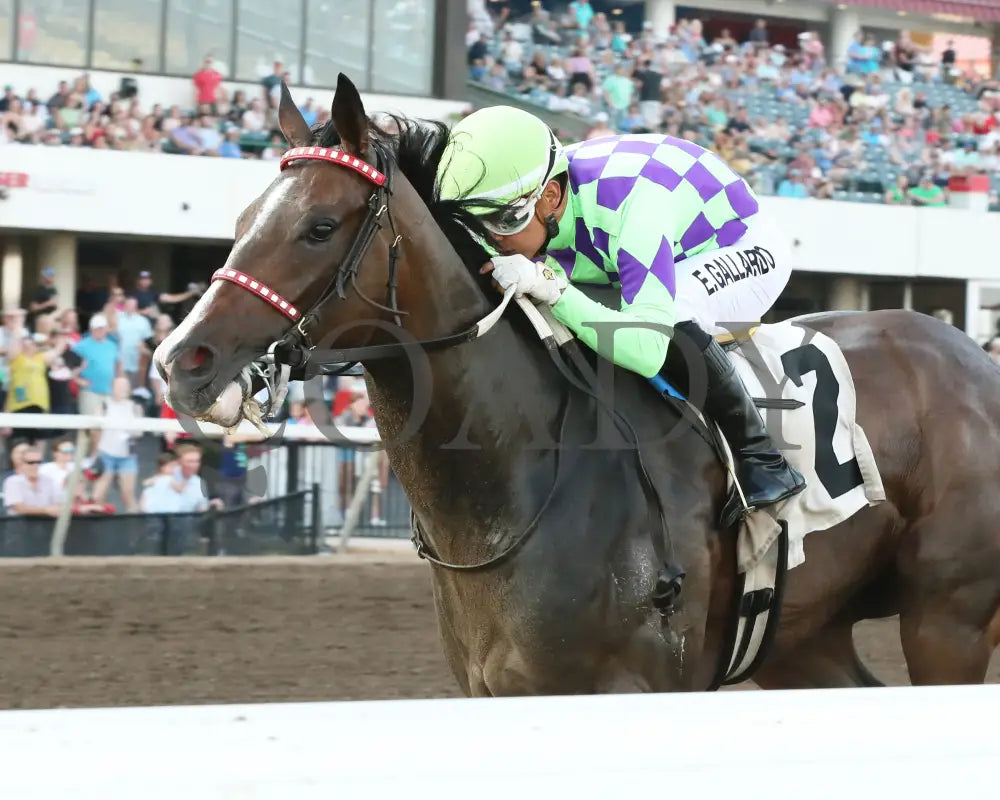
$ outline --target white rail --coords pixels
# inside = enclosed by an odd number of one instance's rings
[[[76,430],[111,429],[138,432],[161,433],[184,433],[185,429],[178,420],[143,417],[133,419],[97,416],[17,413],[0,413],[0,428],[19,428],[57,430]],[[326,439],[323,428],[310,424],[285,425],[282,437],[289,440],[313,440]],[[343,436],[356,443],[368,443],[380,440],[375,428],[339,427],[335,429]],[[224,429],[212,423],[198,422],[198,428],[204,435],[219,437],[225,433]],[[244,421],[237,427],[237,434],[264,438],[251,423]],[[281,424],[269,423],[265,426],[273,434],[281,428]],[[334,431],[330,425],[330,435]]]
[[[1000,686],[549,698],[408,701],[0,712],[0,797],[72,800],[247,798],[284,800],[310,798],[513,800],[640,798],[774,800],[867,798],[996,798],[999,752]]]

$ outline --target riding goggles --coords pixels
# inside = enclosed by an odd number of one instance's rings
[[[482,217],[483,226],[491,233],[500,236],[508,236],[516,234],[524,230],[532,219],[538,201],[541,197],[545,188],[552,177],[552,173],[558,161],[560,146],[550,129],[549,161],[544,176],[534,191],[489,215]]]

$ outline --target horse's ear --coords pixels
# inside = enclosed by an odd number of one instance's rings
[[[313,138],[311,130],[293,100],[286,84],[281,82],[281,94],[278,112],[278,119],[280,130],[291,147],[303,147],[311,144]]]
[[[340,72],[331,110],[332,123],[341,141],[341,148],[358,156],[363,156],[368,148],[368,122],[360,95],[354,84],[344,74]]]

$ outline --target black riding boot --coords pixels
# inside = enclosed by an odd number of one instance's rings
[[[728,357],[718,342],[693,323],[680,323],[677,328],[687,334],[701,351],[707,368],[708,383],[704,411],[718,424],[734,455],[736,476],[744,493],[747,505],[751,509],[776,504],[804,490],[806,486],[803,476],[789,465],[781,453],[775,447],[766,429],[761,415]],[[721,513],[721,524],[727,528],[737,523],[745,512],[737,492],[727,502]]]

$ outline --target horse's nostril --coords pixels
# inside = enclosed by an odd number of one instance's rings
[[[214,356],[212,351],[206,347],[202,346],[187,349],[177,356],[175,363],[183,370],[195,375],[202,374],[210,371],[214,360]]]

